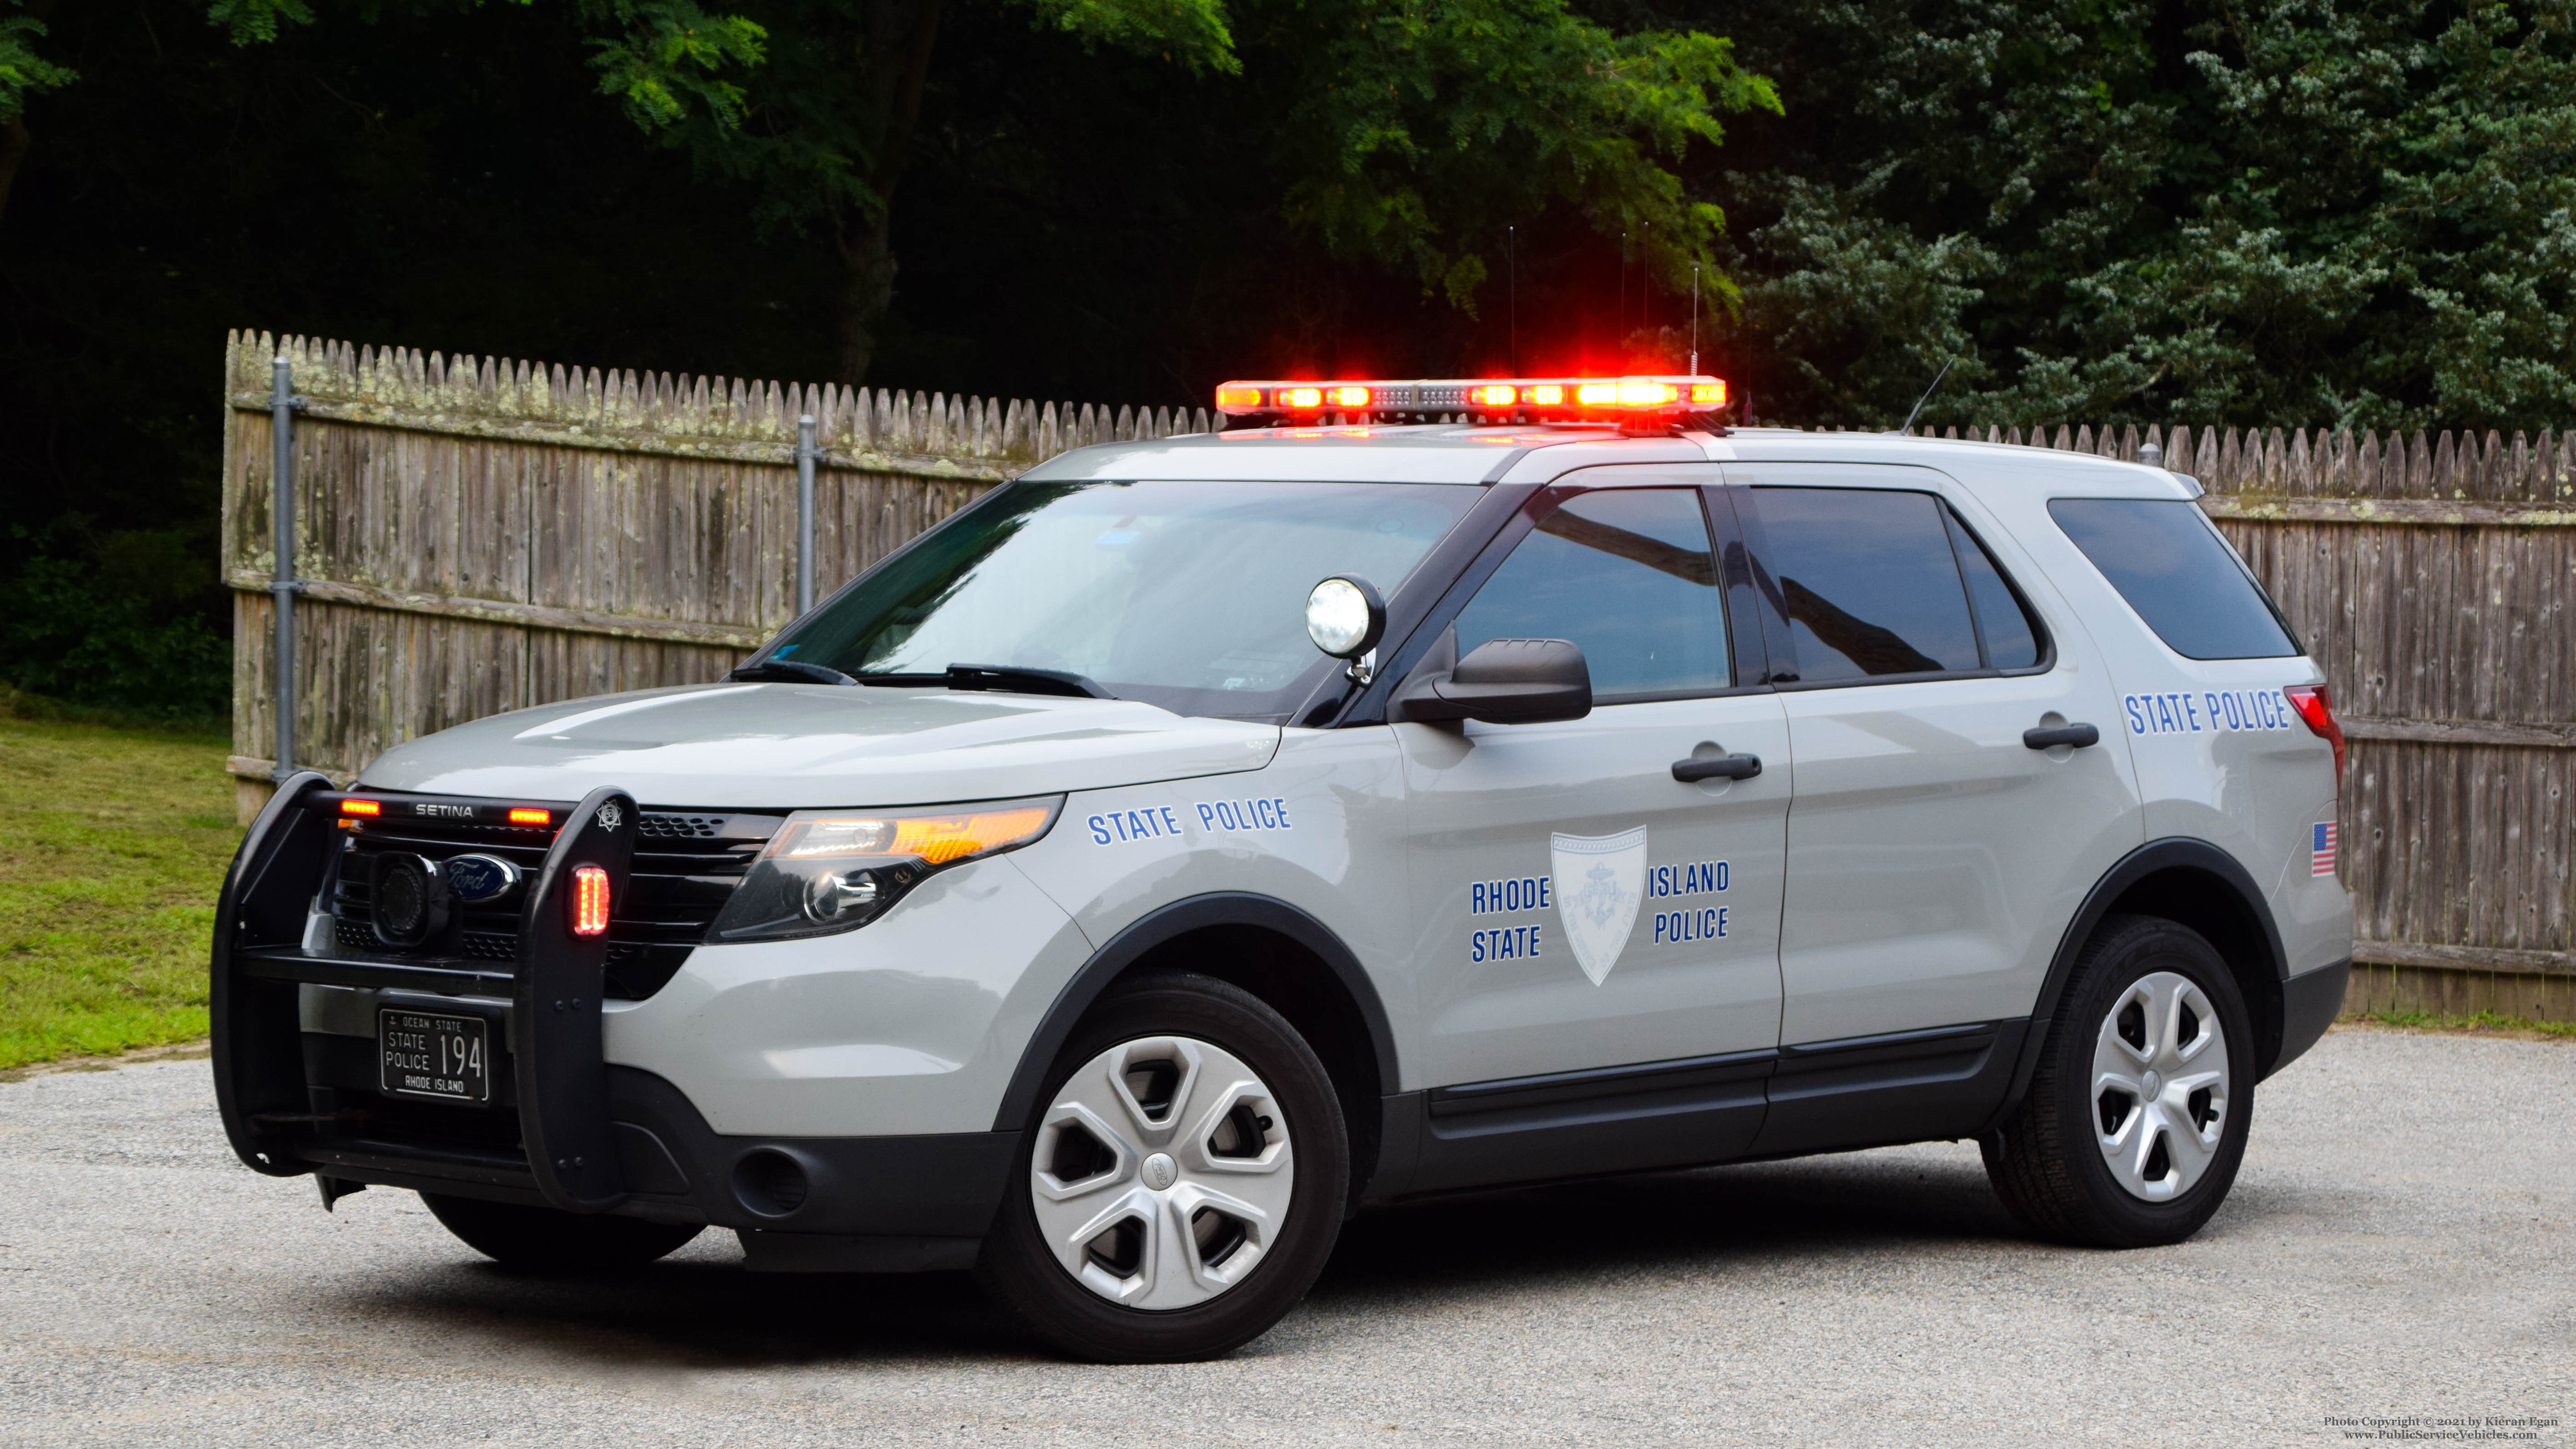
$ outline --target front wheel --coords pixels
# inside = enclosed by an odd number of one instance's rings
[[[2254,1083],[2251,1019],[2231,972],[2205,939],[2185,926],[2159,918],[2126,916],[2107,919],[2083,951],[2061,999],[2027,1094],[1999,1130],[1981,1141],[1990,1179],[2010,1212],[2039,1236],[2073,1244],[2117,1248],[2176,1244],[2188,1238],[2211,1218],[2232,1185],[2248,1138]]]
[[[1038,1334],[1072,1355],[1107,1362],[1169,1362],[1217,1357],[1266,1331],[1293,1307],[1317,1277],[1337,1237],[1349,1172],[1347,1139],[1336,1096],[1317,1057],[1287,1021],[1256,997],[1210,977],[1170,973],[1120,989],[1092,1012],[1055,1063],[977,1269],[983,1284]]]

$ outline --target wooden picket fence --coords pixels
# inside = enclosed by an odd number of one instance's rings
[[[558,367],[238,332],[227,343],[223,566],[235,592],[234,769],[245,813],[265,799],[272,760],[269,359],[286,355],[306,404],[293,429],[298,531],[298,761],[345,780],[390,745],[476,717],[582,695],[714,679],[794,614],[796,419],[818,419],[816,589],[827,591],[991,486],[1070,446],[1207,431],[1223,422],[1199,410],[1108,408]],[[2566,809],[2576,732],[2576,436],[2474,435],[2062,427],[1975,429],[1991,441],[2137,458],[2146,444],[2210,490],[2205,504],[2272,590],[2329,676],[2353,749],[2343,825],[2362,961],[2351,1006],[2576,1019],[2576,813]]]

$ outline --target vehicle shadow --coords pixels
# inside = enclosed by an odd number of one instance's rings
[[[1548,1290],[1569,1282],[1754,1268],[1825,1254],[2030,1249],[1992,1195],[1973,1154],[1937,1150],[1828,1157],[1579,1182],[1417,1201],[1369,1212],[1351,1221],[1309,1301],[1326,1312],[1445,1312],[1457,1300]],[[458,1244],[460,1260],[411,1275],[376,1276],[342,1305],[354,1314],[397,1317],[454,1345],[571,1359],[586,1371],[716,1370],[842,1363],[901,1365],[1049,1361],[1055,1356],[982,1296],[970,1275],[751,1275],[727,1257],[705,1252],[621,1275],[575,1278],[517,1274],[475,1260]]]

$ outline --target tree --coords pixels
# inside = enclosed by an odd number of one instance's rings
[[[1940,422],[2167,421],[2509,427],[2576,420],[2576,8],[2567,0],[2368,0],[2332,5],[2310,0],[1985,0],[1933,8],[1898,0],[1791,6],[1729,12],[1749,64],[1782,74],[1792,125],[1752,140],[1765,161],[1733,178],[1754,221],[1729,254],[1746,280],[1746,313],[1735,341],[1775,416],[1892,426],[1949,357],[1959,364],[1925,415]]]
[[[0,216],[4,218],[11,188],[34,137],[23,119],[28,98],[55,90],[78,78],[75,72],[47,61],[35,53],[33,42],[49,34],[43,18],[52,10],[53,0],[7,0],[21,14],[0,14]]]
[[[1033,20],[1084,41],[1168,59],[1186,84],[1246,86],[1269,121],[1263,152],[1284,185],[1285,216],[1339,256],[1408,269],[1456,306],[1473,311],[1506,221],[1561,201],[1608,231],[1650,220],[1675,242],[1660,257],[1676,278],[1696,262],[1711,268],[1724,213],[1689,197],[1664,161],[1722,137],[1717,112],[1778,106],[1768,82],[1737,67],[1726,41],[1701,34],[1613,34],[1554,0],[1255,0],[1233,12],[1216,0],[1028,0]],[[843,380],[866,376],[893,285],[892,197],[911,156],[942,0],[747,0],[746,11],[772,39],[768,62],[747,83],[746,120],[736,128],[707,113],[672,128],[704,170],[754,185],[765,223],[825,232],[848,268],[833,317]]]

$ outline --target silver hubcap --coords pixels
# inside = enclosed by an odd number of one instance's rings
[[[1247,1277],[1278,1238],[1290,1205],[1295,1170],[1285,1115],[1254,1071],[1222,1047],[1186,1037],[1151,1037],[1120,1044],[1088,1061],[1065,1082],[1040,1124],[1033,1148],[1030,1183],[1037,1227],[1064,1268],[1102,1298],[1142,1310],[1188,1308],[1223,1293]]]
[[[2094,1062],[2092,1099],[2098,1144],[2114,1177],[2129,1194],[2146,1201],[2167,1201],[2189,1190],[2208,1168],[2224,1133],[2229,1100],[2230,1066],[2224,1035],[2213,1004],[2186,976],[2158,971],[2133,982],[2115,1001],[2100,1028]]]

